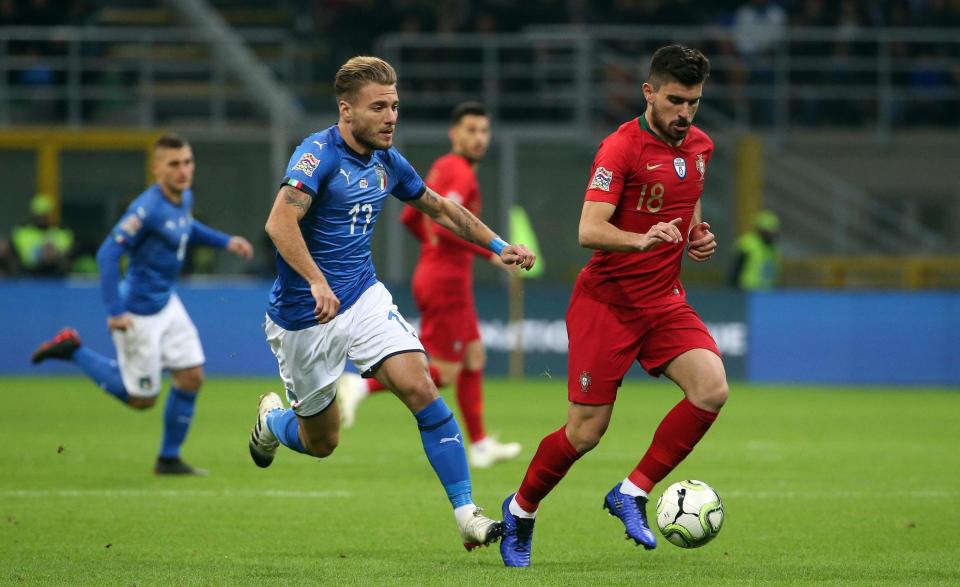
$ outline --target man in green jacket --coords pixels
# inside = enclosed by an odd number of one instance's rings
[[[39,193],[30,203],[31,224],[15,226],[11,234],[11,244],[22,273],[43,276],[57,276],[66,274],[70,267],[70,255],[74,239],[72,231],[55,225],[52,220],[53,202],[48,196]]]
[[[781,253],[777,243],[780,226],[779,218],[771,211],[765,210],[758,213],[754,219],[754,230],[740,236],[735,243],[735,256],[729,282],[732,286],[747,291],[762,291],[769,290],[776,286],[781,272]]]

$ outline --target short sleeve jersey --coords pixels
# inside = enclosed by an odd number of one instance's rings
[[[154,184],[133,201],[113,229],[109,237],[125,249],[129,257],[128,269],[119,287],[120,298],[126,311],[142,315],[150,315],[159,312],[168,302],[180,273],[185,257],[194,221],[192,214],[193,195],[191,190],[184,190],[179,207],[164,197],[159,185]]]
[[[368,156],[359,155],[348,147],[335,124],[327,129],[310,135],[297,147],[289,161],[283,183],[312,196],[312,203],[299,224],[307,249],[340,302],[340,313],[351,307],[365,290],[377,281],[371,255],[371,240],[373,228],[387,196],[391,195],[405,201],[418,199],[425,190],[424,181],[396,149],[377,150]],[[271,291],[267,313],[273,321],[288,330],[300,330],[318,324],[313,314],[315,303],[308,284],[278,253],[276,258],[278,275]]]
[[[458,237],[433,222],[424,213],[416,212],[420,221],[426,223],[425,232],[432,233],[439,237],[422,241],[419,261],[421,265],[420,270],[436,271],[439,277],[446,279],[458,278],[469,282],[472,278],[472,270],[473,256],[479,253],[489,257],[490,252]],[[469,161],[460,155],[450,153],[436,159],[426,178],[427,185],[441,196],[457,202],[476,216],[480,217],[482,204],[478,181]]]
[[[713,149],[713,143],[704,132],[693,126],[679,146],[669,145],[650,130],[645,117],[641,117],[624,124],[602,142],[595,158],[585,197],[586,201],[606,202],[617,207],[609,221],[620,230],[644,234],[655,224],[681,218],[680,232],[686,238],[679,244],[664,244],[644,252],[596,251],[578,278],[579,285],[593,298],[610,304],[634,307],[654,307],[685,301],[685,293],[680,280],[681,261],[695,206],[703,191],[706,171]]]

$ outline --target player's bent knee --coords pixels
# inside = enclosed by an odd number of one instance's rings
[[[694,405],[702,409],[714,412],[719,412],[728,400],[729,394],[729,388],[727,382],[722,379],[703,386],[689,399]]]
[[[156,396],[148,397],[136,397],[132,396],[127,399],[127,404],[130,408],[138,410],[145,410],[154,406],[156,402]]]
[[[202,367],[198,367],[179,371],[173,373],[174,385],[179,389],[186,391],[199,391],[204,381],[204,375]]]
[[[601,429],[591,426],[582,426],[574,428],[569,428],[567,433],[568,439],[578,453],[583,454],[592,450],[598,445],[605,431],[606,427]]]
[[[320,458],[325,458],[331,455],[337,447],[339,443],[339,433],[331,433],[320,439],[301,439],[304,443],[305,447],[311,455]]]
[[[397,394],[401,396],[405,404],[419,406],[426,406],[439,396],[436,387],[430,378],[426,377],[420,377],[397,390]]]

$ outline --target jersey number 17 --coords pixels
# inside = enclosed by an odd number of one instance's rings
[[[348,213],[351,215],[350,233],[351,235],[355,234],[355,230],[358,216],[361,213],[365,213],[365,219],[362,230],[363,235],[366,231],[371,219],[373,208],[371,204],[363,204],[357,203],[352,207]]]

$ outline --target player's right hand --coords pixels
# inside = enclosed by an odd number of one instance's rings
[[[529,271],[535,263],[536,255],[524,245],[520,244],[509,244],[501,251],[500,260],[505,264],[515,265],[525,270]]]
[[[322,324],[328,322],[337,316],[340,306],[340,302],[327,283],[313,283],[311,286],[311,292],[316,302],[314,313],[318,321]]]
[[[108,330],[116,330],[125,331],[133,326],[133,322],[129,313],[125,313],[117,316],[108,316],[107,323]]]
[[[489,258],[490,263],[496,267],[505,271],[510,274],[514,274],[518,271],[517,266],[513,264],[508,264],[503,262],[500,256],[495,254],[491,254]]]
[[[683,219],[678,217],[672,220],[668,223],[660,222],[651,227],[641,238],[638,247],[639,251],[648,251],[659,245],[666,243],[679,243],[683,241],[682,234],[678,228]]]

